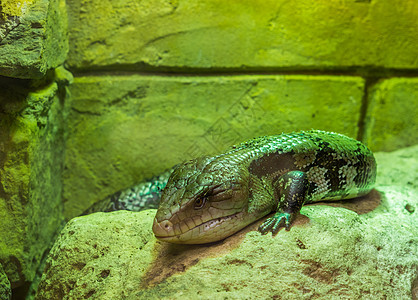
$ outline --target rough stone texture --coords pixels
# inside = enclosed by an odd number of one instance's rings
[[[64,71],[58,71],[56,77],[46,81],[38,82],[38,86],[34,86],[35,82],[2,78],[0,82],[0,152],[0,262],[3,266],[13,288],[18,287],[33,280],[37,268],[41,259],[61,225],[63,220],[61,196],[62,185],[61,176],[63,164],[64,144],[64,125],[65,111],[62,104],[68,79],[62,77]]]
[[[11,299],[11,290],[10,283],[8,279],[6,274],[5,274],[2,266],[0,263],[0,300],[7,300]]]
[[[0,75],[19,78],[40,78],[44,76],[49,69],[54,68],[63,63],[66,57],[68,49],[67,18],[65,0],[32,0],[26,1],[14,0],[0,2]]]
[[[152,258],[152,249],[154,245],[154,238],[150,227],[155,211],[149,210],[139,214],[125,211],[120,211],[113,214],[98,213],[86,218],[82,217],[73,219],[67,223],[50,252],[42,279],[38,289],[45,291],[38,295],[37,299],[61,299],[88,298],[92,296],[96,299],[122,299],[123,294],[127,296],[126,292],[114,291],[109,290],[101,292],[103,285],[111,282],[115,285],[119,285],[124,289],[125,284],[129,285],[128,289],[132,290],[140,284],[140,278],[135,282],[120,279],[132,274],[135,278],[138,274],[143,274]],[[59,282],[50,277],[63,276]],[[134,273],[130,272],[137,269]]]
[[[129,187],[143,179],[159,173],[182,161],[201,155],[217,153],[234,144],[256,136],[282,133],[297,130],[321,129],[340,132],[356,138],[365,81],[358,77],[303,76],[260,76],[188,77],[128,76],[77,77],[71,88],[72,94],[68,145],[64,175],[64,190],[65,214],[67,218],[77,216],[93,203],[120,189]]]
[[[383,80],[372,87],[370,94],[370,106],[368,116],[368,124],[366,127],[368,131],[366,139],[370,147],[376,149],[391,151],[404,147],[414,145],[418,143],[418,78],[390,78],[392,79]]]
[[[417,146],[391,153],[383,153],[376,155],[379,167],[377,189],[383,194],[381,204],[366,197],[356,202],[366,203],[360,215],[347,208],[357,200],[347,201],[340,206],[318,205],[306,206],[290,231],[280,231],[276,237],[263,236],[254,230],[258,224],[253,225],[220,243],[199,246],[181,245],[171,245],[156,241],[150,231],[155,209],[138,213],[122,211],[111,213],[98,213],[73,219],[66,226],[51,250],[37,295],[37,299],[67,299],[91,297],[97,299],[253,299],[415,299],[418,295],[418,285],[417,270],[418,266],[417,211],[418,173]]]
[[[188,0],[149,0],[137,2],[122,0],[68,0],[70,28],[70,50],[68,62],[71,68],[90,70],[96,68],[118,68],[172,70],[251,70],[350,69],[360,67],[413,69],[418,67],[416,46],[418,42],[418,1],[381,0],[317,1],[303,0],[299,1],[275,0],[258,1]]]

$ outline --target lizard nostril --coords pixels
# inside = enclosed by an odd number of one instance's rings
[[[168,232],[169,231],[171,231],[173,227],[173,224],[168,220],[164,220],[160,222],[159,225],[161,228],[162,229]]]
[[[173,229],[173,224],[168,220],[164,220],[160,222],[159,223],[156,217],[154,220],[153,228],[152,228],[155,235],[161,237],[170,236],[174,233],[172,233]]]

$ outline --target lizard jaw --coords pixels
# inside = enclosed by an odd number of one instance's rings
[[[235,233],[247,225],[247,222],[243,222],[244,211],[240,211],[231,215],[221,217],[209,220],[193,227],[179,234],[175,234],[173,224],[168,220],[164,220],[158,223],[157,218],[154,219],[153,230],[155,236],[159,240],[172,243],[187,244],[199,244],[212,242],[221,240]]]

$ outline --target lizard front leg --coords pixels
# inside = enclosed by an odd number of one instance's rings
[[[260,225],[258,230],[263,234],[266,234],[271,231],[274,236],[279,231],[282,226],[289,230],[294,220],[299,213],[301,208],[305,202],[309,188],[309,184],[306,173],[299,171],[291,171],[280,176],[274,184],[274,188],[278,191],[278,203],[276,213]]]

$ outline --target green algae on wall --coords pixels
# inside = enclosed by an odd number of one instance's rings
[[[67,19],[65,0],[34,0],[32,1],[4,1],[0,2],[0,75],[18,78],[39,79],[46,75],[47,71],[60,65],[65,61],[68,50]]]
[[[10,283],[8,279],[6,274],[5,274],[2,266],[0,262],[0,299],[2,300],[6,300],[11,299],[11,290]]]
[[[6,79],[2,78],[0,82],[0,88],[3,92],[0,97],[0,220],[0,260],[11,283],[13,288],[18,287],[27,282],[32,281],[39,264],[44,254],[61,225],[63,220],[61,197],[61,176],[63,164],[64,146],[64,126],[65,110],[62,103],[65,87],[58,82],[66,80],[55,77],[55,80],[39,87],[35,87],[28,81]]]
[[[1,10],[0,11],[0,20],[4,21],[8,18],[18,16],[22,16],[34,1],[35,0],[28,0],[24,1],[20,0],[7,0],[9,1],[4,1],[0,6]]]
[[[68,144],[64,175],[64,191],[65,213],[67,219],[78,215],[93,203],[121,189],[129,187],[143,179],[159,173],[184,160],[203,155],[217,153],[234,144],[253,137],[297,130],[322,129],[344,133],[355,138],[358,133],[357,124],[359,120],[364,88],[364,80],[358,77],[308,76],[271,76],[267,75],[203,77],[193,76],[127,76],[89,76],[76,78],[71,88],[72,93]]]

